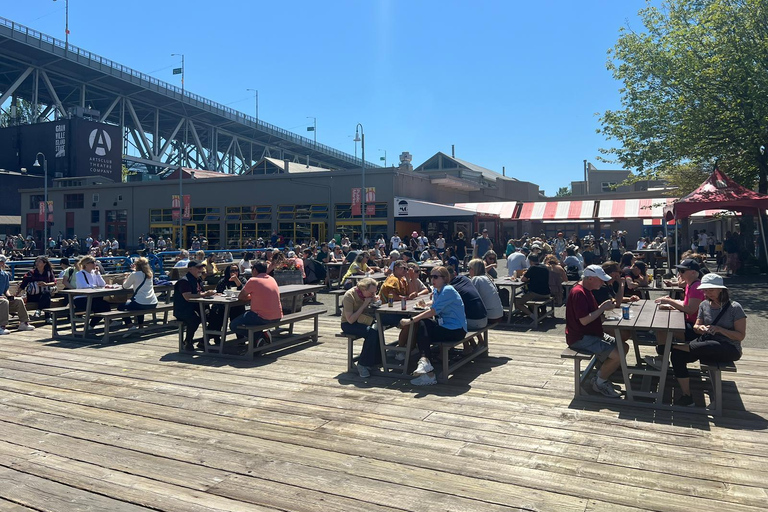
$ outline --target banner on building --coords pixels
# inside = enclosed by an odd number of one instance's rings
[[[191,196],[189,195],[184,195],[183,198],[183,220],[190,220],[191,218]]]
[[[46,218],[46,201],[39,201],[39,213],[38,217],[40,222],[44,222]],[[48,222],[51,223],[53,222],[53,201],[49,199],[47,206],[47,214]]]
[[[361,188],[351,188],[351,212],[353,216],[361,216]]]
[[[352,188],[352,199],[351,210],[353,216],[362,216],[362,188]],[[365,201],[366,205],[365,212],[366,216],[375,216],[375,202],[376,198],[375,191],[375,187],[366,187]]]
[[[191,195],[183,195],[181,200],[179,199],[180,195],[172,195],[172,220],[177,221],[179,220],[179,215],[181,210],[182,220],[191,220]]]

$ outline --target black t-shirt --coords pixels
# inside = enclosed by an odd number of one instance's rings
[[[456,254],[459,258],[463,258],[465,256],[467,244],[465,239],[458,239],[455,241],[456,253],[458,254]]]
[[[550,295],[549,280],[549,269],[545,266],[540,264],[536,264],[527,269],[525,276],[529,280],[528,287],[529,291],[542,295]]]
[[[614,300],[616,291],[612,285],[608,283],[604,283],[601,287],[591,292],[593,295],[598,305],[599,305],[608,300]],[[617,286],[618,286],[618,283],[612,283]]]
[[[354,262],[359,254],[359,251],[349,251],[346,256],[345,258],[345,262],[350,264]]]
[[[461,297],[464,304],[465,312],[467,319],[477,320],[487,317],[487,311],[482,300],[479,293],[470,279],[465,276],[457,276],[449,283],[454,287]]]

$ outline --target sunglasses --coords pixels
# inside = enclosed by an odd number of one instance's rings
[[[433,274],[429,276],[431,277],[429,278],[434,279],[441,278],[443,277],[439,274]]]

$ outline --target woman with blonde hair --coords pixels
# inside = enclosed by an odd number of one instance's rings
[[[95,258],[91,256],[85,256],[80,260],[78,264],[81,270],[77,273],[76,277],[77,289],[83,289],[104,288],[106,284],[97,267]],[[93,297],[91,304],[91,313],[109,312],[111,308],[110,304],[105,301],[103,297]],[[77,311],[85,311],[87,304],[87,297],[82,295],[73,297],[74,306]],[[89,326],[93,327],[102,319],[92,315]]]
[[[133,311],[154,309],[158,305],[158,300],[154,292],[153,283],[153,274],[147,258],[141,257],[134,261],[132,266],[134,270],[123,283],[123,289],[133,290],[133,294],[127,302],[118,306],[118,310],[123,311]],[[126,318],[125,322],[130,331],[136,330],[144,324],[144,315],[137,316],[138,326],[132,325],[132,321],[130,317]]]
[[[342,300],[341,328],[344,333],[363,337],[364,341],[357,365],[358,372],[361,377],[366,378],[370,376],[370,368],[381,364],[381,351],[379,345],[379,335],[378,330],[374,324],[375,319],[369,310],[371,303],[375,301],[377,290],[377,282],[371,278],[363,278],[353,287],[346,291]]]

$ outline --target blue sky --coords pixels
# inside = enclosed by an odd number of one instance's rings
[[[449,154],[454,143],[457,157],[500,172],[504,165],[509,176],[536,183],[549,195],[582,176],[583,158],[602,168],[618,167],[598,162],[599,148],[611,145],[595,132],[599,126],[597,113],[619,107],[619,86],[606,69],[607,50],[614,45],[622,25],[642,29],[636,13],[645,6],[644,0],[524,1],[377,0],[305,1],[164,0],[120,2],[100,0],[70,0],[70,43],[171,83],[179,84],[171,69],[180,65],[172,53],[186,54],[186,89],[252,115],[255,107],[251,88],[259,90],[259,118],[311,138],[306,128],[316,116],[318,141],[352,154],[355,150],[353,138],[356,123],[364,124],[367,160],[376,162],[386,149],[388,165],[403,151],[410,151],[416,166],[440,150]],[[64,39],[64,0],[28,0],[4,3],[0,15],[58,38]]]

